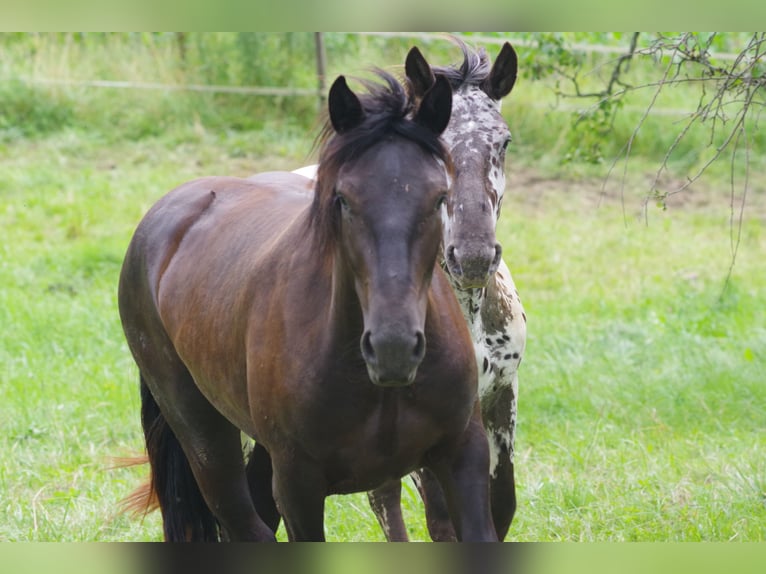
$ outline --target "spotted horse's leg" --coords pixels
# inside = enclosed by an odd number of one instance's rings
[[[385,535],[386,539],[390,542],[407,542],[409,539],[401,508],[401,480],[391,480],[380,487],[368,492],[368,499],[371,507]]]
[[[515,405],[514,386],[501,386],[482,397],[482,407],[490,448],[490,498],[493,521],[499,540],[503,540],[507,534],[513,519],[517,505],[516,496],[513,457],[513,449],[515,422]]]
[[[513,457],[517,414],[518,372],[525,349],[526,337],[526,315],[509,270],[502,262],[494,281],[488,287],[481,305],[481,324],[484,345],[488,359],[480,387],[480,398],[483,421],[488,435],[490,451],[490,486],[492,514],[498,538],[502,541],[507,534],[513,519],[517,505]]]

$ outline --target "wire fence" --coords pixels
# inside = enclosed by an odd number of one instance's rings
[[[537,43],[526,38],[522,38],[509,33],[507,37],[502,37],[478,35],[463,36],[459,34],[453,34],[471,42],[482,44],[501,45],[508,40],[515,46],[531,48],[537,47]],[[427,32],[419,33],[415,32],[360,32],[356,35],[365,36],[372,36],[390,38],[408,38],[429,41],[445,40],[446,34]],[[567,48],[574,52],[620,55],[625,53],[625,47],[583,43],[566,43]],[[710,52],[710,58],[733,61],[738,58],[740,54],[719,52]]]
[[[128,81],[58,79],[31,77],[22,77],[17,79],[27,83],[46,85],[55,85],[120,89],[179,91],[242,94],[248,95],[289,97],[296,96],[316,96],[319,92],[315,89],[309,89],[277,87],[247,86],[210,85],[194,84],[175,84]]]
[[[13,78],[30,84],[114,89],[176,91],[229,94],[237,94],[268,97],[316,97],[322,106],[326,97],[326,68],[327,57],[324,45],[324,33],[316,32],[315,39],[317,89],[276,86],[239,86],[208,84],[181,84],[93,79],[62,79],[38,77],[29,77]],[[387,38],[404,38],[429,42],[447,42],[447,34],[428,32],[359,32],[354,35]],[[500,45],[509,40],[516,46],[533,48],[537,46],[535,41],[510,34],[506,37],[453,34],[471,43],[477,44]],[[588,53],[620,55],[625,53],[625,47],[579,43],[569,43],[567,49]],[[554,106],[538,102],[532,107],[562,113],[574,113],[582,110],[583,106],[560,104]],[[654,115],[680,116],[688,114],[690,110],[658,109],[650,111]],[[724,60],[734,60],[738,54],[716,53],[715,57]],[[626,111],[644,112],[644,108],[625,106]]]

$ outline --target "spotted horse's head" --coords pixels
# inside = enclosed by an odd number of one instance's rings
[[[485,50],[474,51],[456,39],[464,55],[463,63],[458,67],[431,68],[417,48],[412,48],[407,57],[405,67],[407,78],[416,97],[426,93],[435,81],[435,73],[447,76],[453,91],[453,102],[451,118],[442,138],[450,151],[454,167],[453,193],[451,201],[443,207],[443,265],[447,270],[453,283],[460,289],[483,288],[495,273],[500,263],[502,250],[495,233],[505,187],[504,161],[507,147],[511,140],[511,133],[500,111],[501,101],[513,88],[517,75],[517,56],[511,45],[505,42],[492,66]]]

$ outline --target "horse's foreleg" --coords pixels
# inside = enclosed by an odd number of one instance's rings
[[[449,459],[436,462],[431,467],[442,485],[458,539],[462,541],[497,541],[498,539],[491,517],[489,495],[489,451],[487,437],[477,411],[452,451],[452,455]]]
[[[304,464],[300,462],[301,457],[287,448],[289,453],[283,457],[272,456],[274,495],[278,509],[284,521],[289,541],[324,541],[324,507],[326,488],[324,476],[310,464]]]
[[[393,480],[372,491],[368,492],[368,499],[371,507],[388,541],[393,542],[405,542],[409,540],[401,509],[401,480]]]
[[[197,424],[194,433],[188,434],[185,448],[190,465],[207,504],[226,532],[228,541],[275,541],[274,533],[257,514],[250,494],[242,456],[239,430],[221,418],[215,429],[211,428],[212,421],[208,419],[204,424]]]
[[[274,533],[257,515],[249,490],[242,453],[240,431],[213,407],[191,381],[180,379],[166,395],[166,399],[174,408],[168,412],[168,421],[184,451],[195,480],[207,506],[224,530],[228,541],[275,541]]]
[[[448,542],[458,540],[456,535],[443,489],[433,472],[425,468],[413,473],[413,478],[424,503],[427,527],[432,540],[436,542]]]
[[[494,525],[499,539],[503,540],[507,534],[516,510],[516,497],[513,458],[514,434],[516,419],[516,403],[515,399],[516,377],[515,374],[511,385],[500,387],[491,397],[482,397],[483,417],[487,431],[490,451],[490,480],[491,506]]]
[[[261,444],[255,443],[249,456],[246,468],[247,477],[250,491],[257,513],[273,532],[277,531],[281,518],[275,502],[272,490],[272,480],[273,472],[271,458]]]
[[[491,506],[493,521],[499,540],[504,540],[508,532],[516,510],[516,494],[515,489],[514,466],[509,457],[505,456],[499,460],[494,473],[490,478]]]

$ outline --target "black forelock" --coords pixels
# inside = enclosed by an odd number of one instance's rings
[[[335,221],[335,211],[332,205],[334,198],[334,184],[342,165],[354,160],[376,145],[393,135],[400,136],[417,144],[447,165],[451,165],[448,152],[437,134],[412,119],[415,114],[415,100],[396,78],[387,72],[377,69],[373,71],[379,81],[358,80],[368,92],[358,95],[365,116],[358,126],[342,133],[335,132],[329,120],[326,121],[317,141],[319,149],[319,165],[310,219],[322,245],[327,244],[334,233]]]

